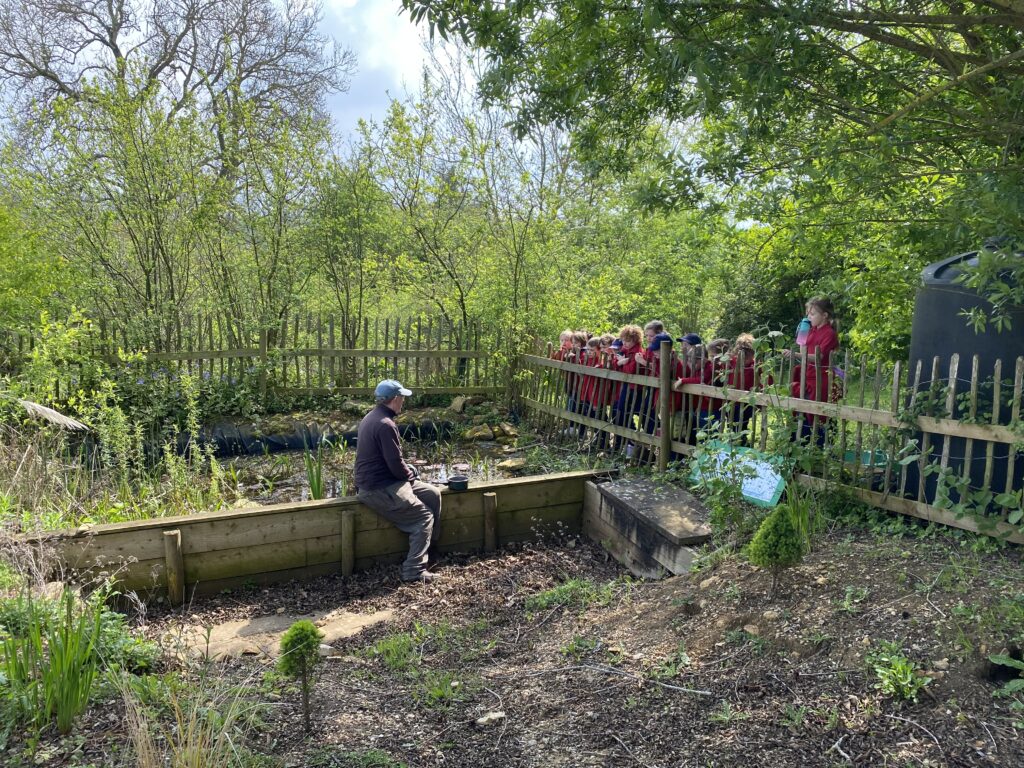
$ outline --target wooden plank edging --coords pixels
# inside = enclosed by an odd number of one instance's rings
[[[212,582],[232,584],[249,577],[262,583],[274,573],[322,572],[327,565],[342,575],[378,558],[387,563],[407,547],[407,537],[386,523],[359,531],[356,516],[375,515],[353,498],[300,502],[78,528],[70,532],[53,531],[20,537],[28,542],[49,544],[69,570],[115,573],[127,589],[152,590],[172,589],[175,603],[202,584],[205,593]],[[464,492],[442,491],[450,504],[457,502],[464,512],[454,519],[446,536],[442,521],[442,543],[466,551],[483,550],[493,543],[529,538],[537,531],[580,529],[584,481],[609,474],[605,471],[581,471],[500,480],[475,486]],[[322,520],[307,531],[303,531],[302,516],[312,512],[334,514],[336,521]],[[266,525],[273,521],[275,532],[273,537],[254,536],[246,527]]]
[[[354,496],[339,498],[284,503],[186,515],[162,517],[136,521],[81,526],[73,531],[55,530],[25,535],[24,540],[32,541],[62,539],[132,530],[171,529],[203,522],[236,519],[243,519],[282,512],[337,508],[339,512],[350,508],[365,509]],[[474,494],[500,490],[507,487],[527,487],[559,481],[607,475],[607,471],[585,470],[496,480],[472,485],[468,491],[454,492],[443,489],[442,495],[457,494]]]

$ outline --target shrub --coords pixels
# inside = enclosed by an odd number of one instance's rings
[[[803,534],[795,524],[787,506],[781,504],[763,521],[748,548],[749,561],[758,567],[770,569],[772,576],[772,581],[769,596],[773,596],[777,586],[779,574],[786,568],[794,566],[802,560],[806,549],[806,541]]]
[[[304,724],[307,734],[312,730],[310,717],[309,692],[314,667],[319,660],[319,645],[323,635],[317,627],[309,620],[301,620],[294,623],[284,635],[281,642],[281,656],[278,662],[278,669],[287,676],[301,678]]]
[[[102,669],[128,668],[134,671],[153,667],[158,654],[156,646],[131,634],[123,615],[105,607],[108,591],[102,589],[85,599],[67,587],[59,599],[35,596],[27,591],[16,597],[0,600],[0,673],[4,681],[5,716],[11,721],[24,724],[38,732],[56,717],[58,731],[67,733],[76,717],[87,707],[97,674]]]

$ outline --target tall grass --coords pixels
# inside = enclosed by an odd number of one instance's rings
[[[304,450],[304,462],[309,490],[310,498],[315,499],[321,499],[325,498],[325,488],[323,476],[324,463],[323,448],[323,442],[319,442],[317,446],[315,456],[310,450],[308,446]]]
[[[230,502],[237,489],[223,482],[223,472],[210,451],[197,449],[184,456],[178,454],[170,442],[148,459],[142,455],[141,445],[129,440],[115,450],[96,446],[90,437],[85,439],[48,429],[20,428],[0,423],[0,527],[23,531],[50,530],[94,523],[118,522],[216,509]]]
[[[244,696],[246,685],[226,686],[211,676],[200,674],[197,678],[163,688],[161,704],[166,714],[162,718],[144,701],[129,675],[122,675],[116,679],[126,710],[125,726],[135,754],[135,765],[140,768],[225,768],[242,763],[249,753],[243,744],[259,717],[260,706],[249,701]]]

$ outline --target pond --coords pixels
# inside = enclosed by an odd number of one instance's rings
[[[235,483],[239,495],[247,501],[257,504],[271,504],[306,500],[317,495],[310,492],[311,487],[322,485],[324,498],[344,497],[352,494],[355,449],[345,444],[335,445],[325,443],[320,448],[309,451],[289,451],[273,454],[237,457],[226,463],[225,472],[229,481]],[[452,474],[468,475],[471,483],[515,476],[525,464],[516,447],[492,442],[406,441],[403,446],[406,460],[417,468],[423,480],[429,482],[445,481]]]

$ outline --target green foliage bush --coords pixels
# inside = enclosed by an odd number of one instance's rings
[[[747,551],[750,562],[759,567],[769,569],[772,574],[771,594],[774,594],[780,572],[801,562],[806,551],[806,540],[802,532],[794,522],[791,511],[787,505],[779,505],[762,523],[750,544]]]
[[[110,593],[101,589],[85,599],[68,587],[58,598],[39,597],[26,592],[15,597],[0,599],[0,668],[0,706],[12,723],[20,723],[37,732],[55,719],[60,733],[68,732],[74,720],[88,705],[97,674],[103,669],[139,671],[153,668],[158,656],[157,646],[131,633],[124,615],[107,608],[105,602]]]
[[[303,709],[305,730],[308,734],[312,730],[310,717],[309,694],[314,669],[319,659],[319,644],[324,634],[309,620],[299,620],[290,627],[281,639],[281,656],[278,662],[278,668],[281,673],[290,677],[301,679]]]
[[[80,600],[74,591],[66,588],[56,606],[45,600],[38,604],[30,598],[19,604],[11,614],[17,619],[11,622],[21,630],[16,634],[4,634],[0,650],[4,680],[0,694],[7,719],[12,722],[23,723],[37,733],[55,719],[60,734],[68,733],[74,720],[87,707],[100,661],[95,649],[100,630],[101,610],[99,604]]]

